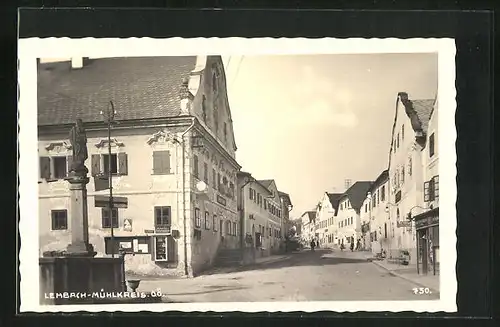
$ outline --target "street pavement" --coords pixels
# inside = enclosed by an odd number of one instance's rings
[[[415,295],[412,289],[418,286],[409,281],[390,274],[387,270],[366,260],[366,255],[356,252],[346,251],[342,252],[325,249],[319,249],[313,252],[309,251],[303,251],[280,257],[276,260],[272,260],[248,266],[229,269],[214,269],[198,277],[187,279],[153,279],[141,281],[138,291],[149,291],[160,289],[166,300],[176,302],[251,302],[274,301],[350,301],[407,300],[434,300],[439,298],[439,293],[435,292],[423,295]]]

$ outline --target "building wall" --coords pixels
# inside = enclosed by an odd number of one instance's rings
[[[225,78],[220,57],[199,57],[197,66],[189,81],[189,86],[193,98],[180,106],[201,119],[201,125],[195,124],[194,130],[186,135],[184,151],[180,133],[186,130],[191,121],[188,116],[174,119],[176,123],[170,126],[163,124],[138,126],[134,128],[114,127],[111,136],[117,140],[112,145],[112,153],[126,154],[126,160],[120,160],[118,176],[113,177],[114,196],[128,196],[128,208],[119,210],[119,227],[115,229],[115,237],[163,237],[169,235],[167,244],[169,253],[167,262],[153,262],[151,254],[136,254],[127,256],[127,269],[135,272],[149,274],[194,274],[210,266],[220,246],[234,248],[238,246],[238,220],[235,190],[236,176],[239,166],[234,159],[236,148],[230,111],[227,100]],[[69,198],[68,183],[62,180],[49,183],[39,180],[40,251],[64,249],[68,242],[72,214],[68,212],[68,230],[53,231],[51,224],[51,209],[69,209]],[[102,227],[101,208],[94,208],[94,194],[109,195],[109,190],[95,192],[92,178],[88,185],[89,237],[100,256],[104,255],[104,238],[110,234],[110,229]],[[70,156],[72,151],[67,147],[69,135],[46,131],[39,135],[39,156]],[[91,174],[93,169],[93,156],[107,154],[107,132],[103,130],[87,130],[89,159],[85,162]],[[171,210],[171,230],[179,230],[179,238],[173,238],[169,232],[155,233],[154,206],[169,206]],[[153,151],[169,151],[170,173],[161,175],[154,174]],[[206,193],[195,195],[197,181],[206,179],[209,186]],[[123,223],[132,220],[132,231],[124,231]],[[219,179],[228,182],[222,190],[217,185]],[[204,163],[208,164],[208,176],[204,176]],[[201,216],[201,223],[195,216],[198,208]],[[195,172],[195,156],[198,163],[198,173]],[[205,212],[209,212],[207,222],[205,226]],[[126,175],[120,174],[121,169],[128,171]],[[214,170],[218,180],[213,182]],[[208,116],[205,122],[203,112]],[[195,130],[196,137],[190,137]],[[151,241],[149,251],[154,246]],[[223,229],[219,228],[222,220]],[[217,85],[214,89],[213,82]]]
[[[269,240],[268,247],[265,251],[266,254],[271,254],[279,252],[280,248],[281,236],[283,225],[283,207],[276,183],[272,181],[268,188],[272,195],[264,200],[268,201],[267,202],[267,218],[266,233]]]
[[[372,189],[371,200],[367,197],[363,202],[360,212],[360,217],[362,222],[370,222],[370,229],[365,236],[365,247],[371,249],[373,253],[378,253],[383,249],[387,249],[390,238],[390,226],[389,215],[386,211],[387,204],[389,200],[389,182],[387,180],[382,182],[374,188]]]
[[[400,249],[405,249],[410,251],[412,262],[416,257],[416,240],[414,228],[397,227],[397,220],[405,220],[410,210],[413,216],[421,211],[423,191],[423,177],[421,145],[416,142],[416,136],[402,103],[398,100],[397,111],[397,117],[394,130],[389,171],[389,186],[390,190],[389,213],[391,237],[388,247],[389,247],[388,254],[393,255],[397,255]],[[397,201],[398,192],[401,192],[401,199]]]
[[[339,202],[339,207],[335,222],[337,224],[338,232],[337,244],[339,245],[343,242],[346,247],[347,247],[351,244],[347,242],[349,237],[353,237],[355,243],[356,243],[361,234],[360,231],[361,226],[360,215],[353,209],[349,200],[347,197],[343,197]]]
[[[330,202],[329,198],[325,192],[320,202],[321,207],[318,209],[317,220],[316,227],[317,225],[317,231],[320,235],[319,239],[320,243],[320,246],[330,247],[334,245],[334,240],[336,228],[334,227],[336,226],[334,222],[335,210]]]
[[[113,177],[113,190],[115,196],[128,196],[128,209],[118,209],[118,228],[114,230],[116,236],[148,236],[153,235],[149,231],[154,230],[154,206],[171,206],[172,229],[183,230],[183,223],[179,209],[181,198],[179,174],[181,170],[180,148],[178,144],[162,139],[149,145],[148,142],[159,129],[153,128],[132,130],[117,130],[112,133],[118,142],[112,146],[112,153],[127,153],[127,174]],[[39,219],[40,251],[63,250],[69,242],[69,232],[71,228],[71,213],[69,209],[69,194],[68,183],[62,179],[48,183],[40,178],[39,191]],[[102,228],[102,220],[101,209],[94,206],[94,195],[109,195],[109,190],[95,192],[94,178],[90,177],[90,182],[87,186],[88,204],[89,234],[90,240],[100,256],[104,255],[104,237],[110,236],[110,228]],[[39,136],[39,156],[70,156],[72,151],[61,145],[65,142],[66,135]],[[85,163],[90,170],[89,177],[92,172],[92,155],[107,153],[107,146],[101,147],[95,146],[106,138],[106,133],[97,131],[87,131],[89,157]],[[153,150],[170,150],[171,160],[171,173],[166,175],[153,175]],[[127,268],[141,272],[154,271],[156,267],[151,261],[151,254],[137,254],[127,257]],[[68,230],[52,230],[51,217],[51,210],[68,209]],[[167,266],[182,269],[184,265],[184,251],[178,251],[176,260]],[[132,219],[132,231],[124,231],[124,219]],[[175,244],[179,249],[184,247],[180,238]]]
[[[244,200],[245,234],[252,236],[252,246],[258,249],[257,255],[269,255],[268,250],[270,247],[270,239],[265,232],[268,220],[268,214],[266,208],[265,210],[263,201],[265,197],[269,195],[269,191],[259,183],[255,182],[250,182],[244,186],[243,191]],[[261,246],[258,246],[258,239],[260,233],[261,235]],[[260,250],[264,248],[264,252]]]
[[[435,108],[431,117],[429,121],[426,145],[422,152],[422,156],[424,169],[424,173],[423,175],[424,181],[428,181],[432,178],[439,175],[439,139],[438,128],[439,124],[438,117],[439,119],[438,110],[438,105],[436,102]],[[432,157],[431,157],[429,152],[430,144],[429,138],[433,135],[434,139],[434,153]],[[426,204],[425,207],[432,205],[434,208],[439,207],[439,197],[436,197],[434,201]]]

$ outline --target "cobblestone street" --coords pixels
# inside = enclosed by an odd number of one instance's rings
[[[306,251],[291,254],[277,261],[266,262],[250,266],[231,269],[215,269],[195,278],[189,279],[160,279],[142,280],[138,291],[150,291],[159,288],[168,301],[181,302],[214,302],[293,301],[341,301],[352,300],[359,301],[382,300],[433,300],[439,298],[439,294],[415,295],[411,289],[416,286],[410,282],[390,274],[382,268],[366,260],[360,253],[342,252],[320,249],[314,252]]]

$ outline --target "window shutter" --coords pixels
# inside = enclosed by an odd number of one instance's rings
[[[101,173],[100,168],[100,155],[98,154],[93,154],[91,157],[91,172],[92,176],[95,176],[100,174]]]
[[[433,178],[434,182],[434,198],[439,198],[439,176],[436,176]]]
[[[170,262],[175,262],[176,260],[176,250],[175,248],[176,244],[175,240],[172,236],[168,236],[166,241],[167,245],[167,260]]]
[[[69,156],[67,156],[67,174],[68,176],[70,172],[72,167],[73,160],[73,156],[71,155]]]
[[[161,152],[157,151],[154,151],[153,154],[153,174],[161,174],[162,172],[162,167]]]
[[[424,182],[424,202],[428,202],[430,201],[430,197],[429,192],[430,184],[427,180],[427,182]]]
[[[171,170],[170,161],[170,151],[166,150],[164,152],[163,150],[161,155],[162,159],[162,167],[163,171],[165,174],[169,174]]]
[[[428,191],[428,195],[429,201],[434,201],[435,199],[435,188],[434,179],[432,179],[428,182],[429,184]]]
[[[125,153],[118,153],[118,171],[120,175],[128,175],[128,155]]]
[[[50,179],[50,158],[48,157],[40,157],[40,177],[43,179]]]

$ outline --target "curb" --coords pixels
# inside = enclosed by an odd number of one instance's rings
[[[381,264],[375,261],[370,261],[374,264],[386,270],[390,274],[394,276],[398,277],[407,281],[420,287],[428,288],[429,289],[433,292],[439,293],[439,290],[437,290],[422,283],[416,281],[412,279],[402,275],[393,271]]]

